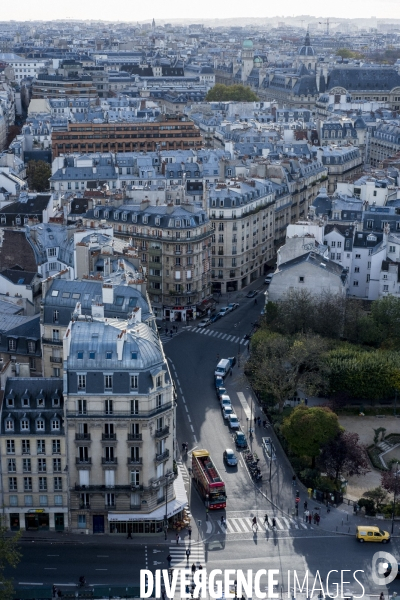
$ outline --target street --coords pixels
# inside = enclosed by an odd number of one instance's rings
[[[223,450],[234,447],[232,434],[223,419],[214,388],[214,371],[218,357],[240,356],[242,367],[249,351],[244,338],[261,313],[263,298],[260,294],[257,306],[252,299],[241,298],[239,307],[201,332],[193,325],[183,328],[164,344],[177,390],[177,425],[179,454],[182,442],[188,442],[189,451],[180,456],[178,466],[182,469],[194,526],[190,546],[186,531],[182,533],[182,542],[177,546],[173,532],[169,532],[167,542],[162,538],[137,538],[129,541],[124,537],[71,537],[67,543],[39,541],[20,542],[24,558],[13,573],[16,584],[74,585],[83,573],[89,585],[138,585],[140,569],[159,569],[168,567],[167,556],[171,555],[171,567],[182,568],[194,564],[213,569],[280,569],[278,589],[288,592],[287,572],[295,570],[303,578],[307,570],[314,575],[318,570],[324,581],[329,570],[339,570],[330,580],[339,582],[341,570],[364,570],[365,575],[360,578],[368,594],[378,594],[386,588],[376,586],[371,580],[371,560],[374,553],[381,549],[372,544],[357,544],[354,534],[354,516],[336,511],[328,515],[325,507],[321,507],[321,527],[304,522],[301,517],[304,499],[308,501],[310,509],[317,509],[317,503],[301,492],[301,507],[299,519],[293,513],[296,486],[292,486],[292,469],[280,446],[276,444],[277,460],[272,463],[271,479],[269,483],[269,465],[261,446],[261,438],[274,432],[256,426],[252,447],[257,451],[263,477],[261,482],[254,483],[240,454],[237,467],[227,467],[223,461]],[[204,503],[191,483],[188,470],[193,448],[205,448],[209,451],[226,485],[227,505],[226,510],[211,511],[207,516]],[[226,378],[227,390],[246,436],[254,415],[262,415],[237,364]],[[399,537],[395,537],[385,550],[398,557],[400,549]],[[264,514],[276,519],[276,530],[264,527]],[[400,579],[390,584],[390,590],[400,592]],[[352,583],[345,587],[359,595],[360,588]],[[257,517],[257,531],[252,530],[251,519]],[[225,517],[226,523],[221,525],[220,516]],[[185,556],[188,547],[190,551],[189,559]],[[381,522],[382,529],[389,526]]]

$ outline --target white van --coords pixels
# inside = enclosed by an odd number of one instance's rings
[[[228,374],[231,367],[231,363],[229,359],[221,359],[218,364],[215,371],[215,376],[219,376],[224,377]]]

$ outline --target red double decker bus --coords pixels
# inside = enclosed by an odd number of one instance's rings
[[[210,510],[224,508],[226,507],[226,497],[225,484],[219,474],[207,450],[202,449],[192,451],[192,476],[195,483],[206,504]]]

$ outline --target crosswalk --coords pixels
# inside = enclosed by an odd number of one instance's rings
[[[224,333],[217,330],[210,329],[203,327],[188,326],[187,330],[207,336],[222,340],[227,341],[234,343],[239,343],[245,346],[248,346],[249,341],[239,336]]]
[[[219,533],[230,534],[236,534],[255,533],[250,519],[237,517],[231,518],[228,517],[222,525],[220,521],[218,521]],[[289,517],[278,516],[280,517],[275,517],[276,525],[276,531],[313,529],[312,526],[301,521],[296,521]],[[258,532],[266,529],[262,520],[258,519]],[[269,518],[269,530],[271,530],[272,517]]]
[[[178,335],[186,331],[203,335],[226,341],[237,344],[240,344],[246,347],[248,344],[250,342],[243,337],[225,333],[205,327],[187,326],[186,327],[182,326],[177,332],[173,332],[172,337],[169,330],[168,334],[165,332],[160,334],[160,338],[163,344],[165,344]]]
[[[205,556],[203,544],[177,544],[169,547],[169,552],[172,559],[171,564],[171,568],[191,568],[193,562],[198,569],[200,565],[203,569],[205,565]],[[189,551],[189,560],[187,557],[187,551]]]

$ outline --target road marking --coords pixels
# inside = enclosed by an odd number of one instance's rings
[[[55,555],[51,554],[53,555],[46,555],[49,557],[57,557],[60,555]]]
[[[110,556],[108,555],[97,555],[97,557],[104,557],[108,558]]]
[[[189,413],[188,407],[187,406],[185,402],[185,406],[184,406],[187,413]]]
[[[184,397],[182,395],[182,398],[181,398],[184,404],[186,404],[186,401]]]
[[[194,429],[192,423],[190,426],[192,432],[194,433]]]
[[[191,419],[188,413],[187,417],[189,422],[191,423]]]
[[[99,571],[106,571],[109,569],[103,568],[97,568],[94,570]]]
[[[55,568],[51,568],[45,567],[44,570],[58,570]]]
[[[44,583],[28,582],[18,582],[18,585],[36,585],[34,586],[39,585],[37,586],[41,585],[44,585]],[[60,585],[59,583],[58,585]]]
[[[243,408],[243,410],[246,416],[250,421],[251,418],[251,410],[247,401],[245,397],[243,392],[237,392],[238,397],[241,404]]]
[[[249,344],[249,340],[247,340],[244,342],[244,346],[247,346]]]
[[[217,333],[216,337],[219,338],[223,335],[222,332],[218,334]]]
[[[197,439],[195,435],[193,436],[194,438],[194,440],[197,445]]]

